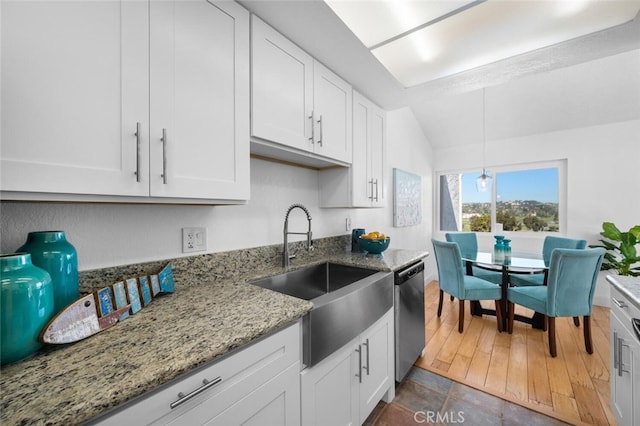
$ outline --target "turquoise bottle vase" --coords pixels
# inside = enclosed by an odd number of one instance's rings
[[[496,235],[498,236],[494,236],[494,237],[496,241],[494,245],[494,263],[498,264],[502,264],[504,261],[504,243],[503,245],[504,236],[502,236]]]
[[[505,239],[501,242],[503,243],[504,263],[506,265],[510,265],[511,261],[511,248],[510,244],[511,240],[509,239]]]
[[[39,335],[54,313],[54,292],[51,277],[46,271],[33,265],[30,254],[26,252],[0,256],[1,275],[0,280],[0,360],[2,365],[20,360],[36,352],[43,345],[39,340]]]
[[[78,264],[76,249],[67,241],[64,231],[40,231],[29,233],[25,244],[19,248],[17,252],[26,252],[31,254],[33,264],[47,271],[51,277],[54,291],[55,313],[59,312],[79,298]]]

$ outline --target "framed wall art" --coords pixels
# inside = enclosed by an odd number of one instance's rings
[[[393,217],[394,227],[404,227],[417,225],[421,223],[422,219],[422,199],[421,176],[395,168],[393,170],[393,192],[394,196],[393,203]]]

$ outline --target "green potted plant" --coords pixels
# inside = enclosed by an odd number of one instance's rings
[[[601,245],[591,245],[588,247],[603,247],[608,251],[605,254],[601,270],[607,270],[614,269],[618,275],[636,276],[640,276],[640,266],[633,266],[640,261],[640,257],[637,252],[636,245],[640,244],[640,225],[636,225],[627,232],[622,232],[611,222],[603,222],[602,227],[603,231],[599,234],[606,238],[600,239]]]

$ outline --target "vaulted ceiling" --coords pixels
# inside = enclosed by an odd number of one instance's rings
[[[359,91],[387,110],[408,106],[412,109],[427,138],[435,149],[482,142],[483,90],[487,140],[511,138],[533,134],[640,118],[640,19],[638,15],[630,22],[449,76],[440,78],[405,89],[322,0],[240,0],[242,4],[352,84]],[[640,7],[640,0],[629,0]]]

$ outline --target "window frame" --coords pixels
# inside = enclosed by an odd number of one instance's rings
[[[479,234],[486,235],[494,234],[496,228],[497,188],[497,174],[504,172],[512,172],[550,168],[556,168],[558,171],[558,218],[559,232],[539,231],[540,232],[531,231],[503,231],[506,233],[513,233],[523,237],[531,237],[538,236],[543,237],[549,235],[566,235],[567,227],[567,172],[568,164],[567,159],[558,159],[536,162],[520,163],[505,165],[487,166],[486,169],[492,178],[491,193],[491,227],[492,231],[486,232],[478,231]],[[481,168],[462,168],[456,169],[435,171],[434,184],[434,218],[434,234],[449,232],[463,232],[461,231],[445,231],[441,229],[441,176],[456,174],[462,174],[477,173],[478,177],[482,173]]]

